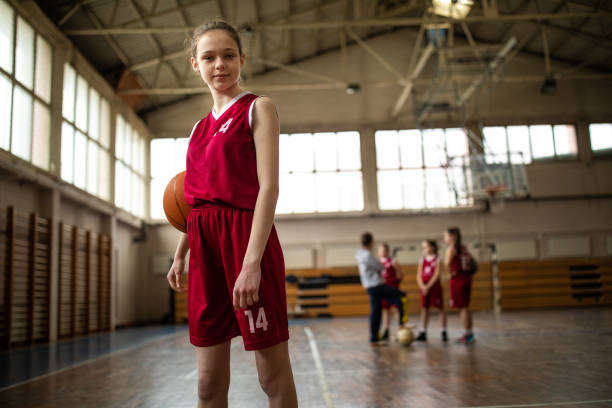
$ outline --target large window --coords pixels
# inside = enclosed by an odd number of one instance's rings
[[[105,200],[110,200],[110,171],[111,167],[110,146],[110,105],[82,76],[78,74],[71,65],[65,63],[64,68],[61,147],[61,175],[62,179]]]
[[[53,50],[50,44],[34,30],[32,26],[19,16],[7,2],[0,0],[0,93],[1,97],[0,102],[0,147],[23,159],[43,169],[49,170],[49,155],[51,116],[50,111]]]
[[[150,209],[152,219],[165,219],[163,208],[163,195],[166,187],[172,177],[186,169],[186,156],[189,138],[160,138],[151,140],[150,148],[151,162],[150,168],[151,172]]]
[[[463,156],[469,152],[466,134],[462,129],[441,129],[413,130],[392,130],[376,131],[375,136],[377,165],[378,195],[379,208],[383,210],[437,208],[446,208],[469,204],[457,199],[456,189],[465,189],[464,184],[458,185],[464,178],[451,173],[463,171],[459,168],[449,167],[449,158]]]
[[[277,207],[277,214],[300,213],[360,211],[364,209],[359,132],[351,132],[280,134],[280,173],[279,177],[280,191]]]
[[[612,123],[598,123],[596,124],[590,124],[589,127],[590,139],[591,147],[592,151],[596,153],[605,151],[612,152]]]
[[[145,138],[132,127],[121,115],[117,115],[116,123],[115,144],[115,153],[116,157],[115,166],[115,204],[119,207],[137,216],[141,217],[145,217],[145,177],[146,143]]]
[[[484,127],[483,131],[485,152],[489,163],[505,163],[509,161],[516,164],[520,163],[529,164],[532,160],[549,159],[559,157],[577,157],[577,145],[575,129],[573,125],[532,125],[530,126],[508,126]]]

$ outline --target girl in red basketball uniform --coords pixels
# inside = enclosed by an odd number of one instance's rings
[[[421,324],[419,334],[416,339],[418,341],[427,341],[426,333],[429,316],[429,307],[437,307],[440,312],[441,338],[443,342],[447,342],[446,323],[446,314],[444,309],[442,291],[440,271],[440,261],[438,257],[438,247],[436,242],[432,240],[428,240],[422,242],[422,247],[424,256],[420,261],[417,270],[416,280],[421,293]]]
[[[471,294],[472,276],[466,272],[469,264],[469,254],[466,249],[462,244],[461,232],[459,228],[453,227],[444,232],[444,239],[447,246],[444,263],[447,270],[450,275],[449,287],[450,289],[450,307],[460,309],[460,316],[464,330],[464,334],[456,341],[459,343],[470,344],[475,341],[472,329],[473,324],[472,315],[469,306]],[[467,259],[467,266],[465,262],[461,262]]]
[[[278,193],[279,125],[275,107],[271,100],[242,90],[239,85],[240,71],[245,59],[239,36],[234,28],[224,22],[210,22],[195,29],[191,41],[191,65],[209,88],[214,102],[211,112],[194,125],[188,147],[184,190],[186,202],[192,206],[187,222],[187,234],[182,234],[175,253],[174,262],[167,276],[173,290],[184,291],[179,280],[185,265],[186,252],[190,250],[188,282],[188,313],[190,341],[196,348],[198,363],[198,407],[227,406],[230,377],[230,342],[233,337],[242,336],[245,349],[254,351],[261,386],[269,399],[270,407],[298,407],[287,343],[289,337],[286,307],[284,259],[273,222]]]
[[[386,284],[394,288],[398,289],[402,278],[401,268],[398,261],[394,258],[390,258],[390,251],[388,243],[384,243],[379,246],[378,253],[379,259],[381,263],[385,268],[382,272],[382,276],[384,279]],[[390,314],[393,309],[391,304],[387,300],[383,299],[381,304],[382,310],[382,327],[383,333],[380,340],[388,340],[389,336]]]

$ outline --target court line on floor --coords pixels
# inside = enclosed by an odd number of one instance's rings
[[[477,406],[463,407],[466,408],[518,408],[541,407],[550,407],[572,405],[583,405],[601,403],[607,403],[612,402],[612,399],[605,400],[601,400],[579,401],[555,402],[540,403],[522,404],[501,405],[481,406]]]
[[[308,338],[309,344],[317,370],[321,387],[323,391],[323,397],[325,401],[327,408],[333,408],[334,406],[330,395],[325,377],[325,373],[318,349],[317,344],[311,329],[307,326],[304,326],[304,330]]]
[[[146,346],[159,341],[165,340],[172,337],[178,337],[178,335],[184,335],[184,330],[172,333],[133,345],[120,350],[118,350],[87,360],[56,370],[37,376],[28,379],[2,388],[0,388],[0,393],[13,388],[35,381],[73,369],[113,356],[119,354],[136,349],[140,347]]]

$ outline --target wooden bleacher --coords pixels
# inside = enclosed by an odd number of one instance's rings
[[[586,259],[535,260],[529,261],[508,261],[499,263],[499,269],[502,309],[524,309],[550,307],[581,306],[604,304],[612,304],[612,258],[591,258]],[[286,283],[288,311],[291,315],[312,317],[327,316],[369,316],[369,297],[359,282],[357,266],[346,267],[299,269],[287,269],[286,274],[296,276],[298,283]],[[472,288],[471,310],[492,310],[492,277],[490,263],[479,263],[479,270],[475,276]],[[408,313],[417,313],[420,309],[420,298],[415,278],[417,265],[401,265],[404,276],[400,288],[407,292]],[[187,318],[186,292],[175,295],[175,322],[184,322]],[[444,298],[446,309],[449,310],[448,293],[448,281],[443,279]],[[186,285],[186,274],[183,274],[183,284]]]
[[[586,306],[602,304],[612,305],[612,258],[573,258],[566,259],[501,262],[499,268],[501,291],[501,301],[502,309],[521,309],[555,307],[572,306]]]
[[[285,273],[293,275],[299,279],[300,283],[286,283],[289,312],[297,310],[308,317],[329,316],[368,316],[370,311],[368,295],[359,282],[358,271],[356,266],[350,267],[301,269],[290,269]],[[490,264],[479,264],[479,271],[474,277],[472,292],[472,310],[490,310],[492,306],[492,292]],[[401,265],[404,276],[400,288],[407,293],[407,303],[409,313],[417,313],[420,309],[420,296],[416,281],[416,275],[417,265]],[[327,284],[321,283],[314,288],[308,288],[307,282],[322,277],[332,277]],[[334,283],[333,278],[352,278],[356,283]],[[445,303],[448,310],[448,282],[443,280]],[[324,288],[317,287],[324,284]]]

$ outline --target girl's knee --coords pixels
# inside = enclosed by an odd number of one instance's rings
[[[213,401],[219,398],[226,397],[228,393],[229,389],[229,379],[224,378],[224,376],[220,375],[211,375],[206,376],[198,378],[198,398],[202,401]]]

